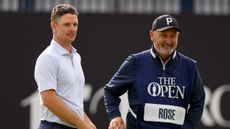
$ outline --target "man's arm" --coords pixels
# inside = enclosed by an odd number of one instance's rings
[[[79,129],[93,129],[83,120],[67,106],[56,94],[56,91],[54,90],[47,90],[42,92],[40,92],[43,103],[51,112],[57,116],[62,120],[65,121],[70,124],[73,125]]]
[[[195,127],[201,119],[204,107],[205,97],[205,93],[203,83],[198,70],[197,66],[195,66],[193,75],[193,86],[194,86],[190,101],[190,107],[189,107],[187,115],[186,114],[184,125],[182,125],[182,129],[194,129]]]
[[[122,116],[121,115],[119,109],[120,99],[119,97],[125,93],[131,86],[135,84],[136,74],[136,60],[134,56],[132,55],[130,56],[129,56],[121,66],[119,69],[109,82],[105,85],[104,90],[104,97],[105,107],[107,112],[110,119],[111,120],[114,118]]]
[[[92,129],[96,129],[96,127],[87,115],[88,114],[84,113],[84,120]]]

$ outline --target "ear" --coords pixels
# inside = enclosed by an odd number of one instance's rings
[[[150,30],[149,33],[151,41],[153,41],[154,37],[154,31]]]
[[[54,34],[56,31],[56,24],[53,20],[52,22],[51,20],[50,25],[53,32]]]

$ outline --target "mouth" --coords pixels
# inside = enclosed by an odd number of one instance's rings
[[[162,46],[163,49],[167,49],[168,50],[173,48],[173,46],[172,45],[168,45],[166,44]]]
[[[70,33],[72,34],[67,34],[68,37],[76,37],[76,33]]]

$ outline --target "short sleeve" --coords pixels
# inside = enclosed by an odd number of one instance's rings
[[[39,56],[36,62],[35,67],[34,77],[38,87],[38,91],[41,93],[43,91],[47,90],[52,89],[56,90],[57,88],[57,74],[58,70],[57,63],[55,63],[54,57],[53,57],[49,55],[43,55]]]

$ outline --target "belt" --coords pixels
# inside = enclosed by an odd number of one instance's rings
[[[75,128],[74,128],[61,124],[53,122],[45,121],[47,120],[43,120],[42,119],[41,124],[49,126],[58,127],[64,129],[77,129]]]

